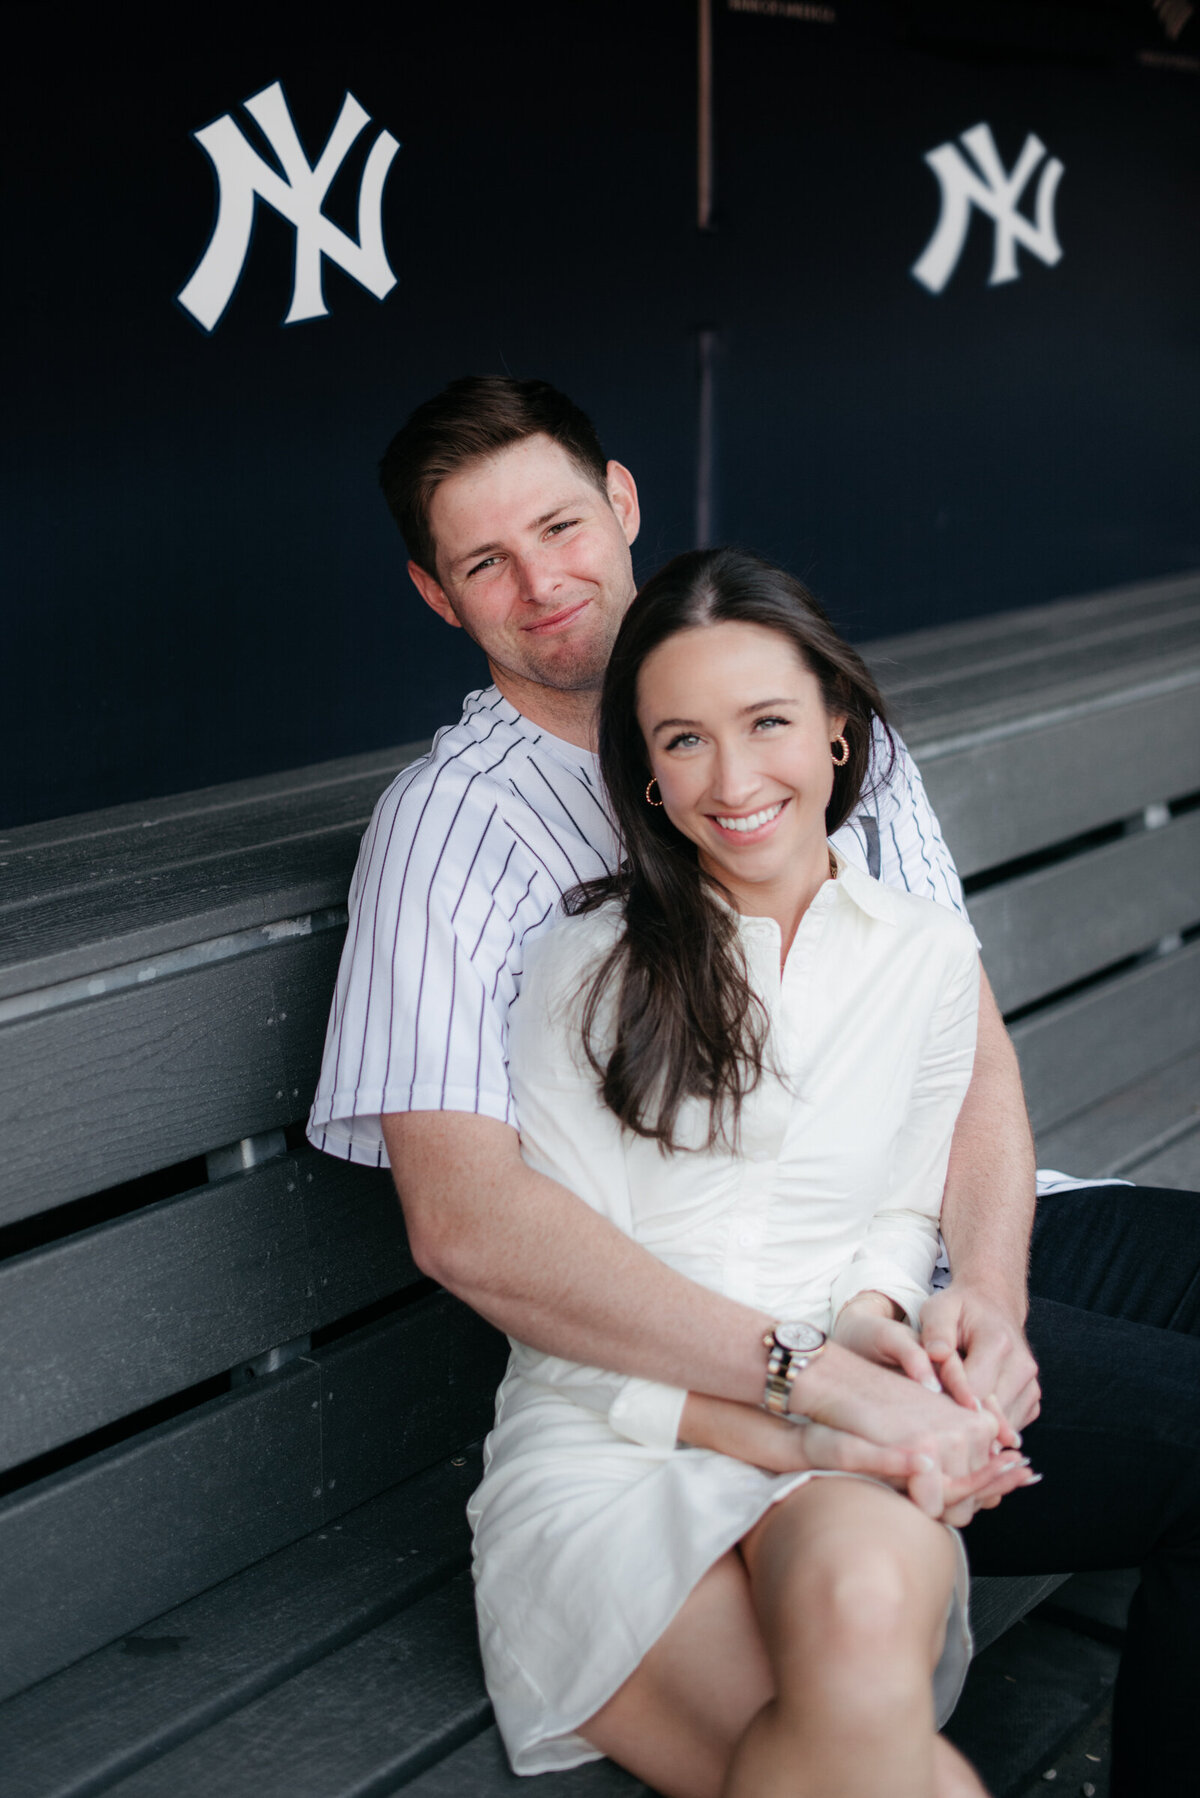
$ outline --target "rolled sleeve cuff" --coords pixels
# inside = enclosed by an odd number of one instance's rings
[[[623,1385],[608,1411],[608,1422],[617,1434],[640,1445],[667,1452],[676,1446],[686,1394],[685,1390],[631,1377]]]
[[[914,1329],[919,1329],[921,1310],[929,1295],[929,1288],[899,1274],[893,1265],[863,1261],[854,1263],[835,1282],[831,1296],[831,1317],[835,1320],[844,1306],[860,1294],[869,1291],[880,1291],[902,1308],[908,1321]]]

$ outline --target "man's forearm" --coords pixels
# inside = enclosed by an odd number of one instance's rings
[[[1021,1322],[1026,1312],[1028,1249],[1035,1202],[1034,1151],[1016,1056],[985,975],[981,977],[979,1032],[973,1076],[954,1131],[942,1211],[942,1227],[954,1280],[985,1288]]]
[[[418,1265],[498,1327],[540,1351],[617,1372],[757,1405],[762,1398],[767,1360],[761,1337],[773,1320],[674,1271],[559,1184],[528,1167],[520,1157],[515,1132],[489,1120],[452,1113],[384,1117],[384,1131]]]

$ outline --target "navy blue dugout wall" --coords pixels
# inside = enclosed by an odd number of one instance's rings
[[[5,616],[0,693],[0,822],[12,824],[350,752],[431,733],[483,673],[476,651],[424,611],[404,579],[402,546],[374,488],[374,461],[409,407],[466,369],[545,374],[575,393],[643,485],[642,572],[705,532],[757,546],[804,572],[854,637],[993,610],[1200,564],[1196,431],[1200,407],[1200,29],[1164,7],[712,0],[712,229],[698,228],[697,0],[431,5],[398,0],[321,15],[268,5],[192,10],[165,41],[163,9],[118,8],[83,26],[39,4],[5,8]],[[214,170],[192,134],[226,114],[268,163],[273,153],[242,104],[278,81],[310,161],[315,162],[350,91],[371,117],[333,182],[324,212],[353,237],[366,158],[381,129],[401,140],[383,192],[382,235],[397,284],[381,302],[326,259],[327,317],[286,325],[297,231],[261,201],[240,285],[210,334],[176,303],[214,226]],[[1008,170],[1032,132],[1065,167],[1054,206],[1061,261],[1017,250],[1018,280],[989,286],[994,223],[975,207],[960,262],[937,295],[910,275],[935,226],[939,188],[924,155],[984,121]],[[1040,165],[1017,202],[1032,219]]]

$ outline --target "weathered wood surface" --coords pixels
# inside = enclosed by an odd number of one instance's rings
[[[0,1697],[17,1691],[302,1536],[387,1487],[456,1451],[457,1445],[486,1431],[505,1352],[504,1339],[443,1293],[416,1304],[253,1383],[15,1492],[0,1504]]]
[[[1200,1129],[1200,1050],[1195,1050],[1121,1089],[1038,1138],[1039,1159],[1045,1165],[1067,1168],[1078,1173],[1129,1177],[1133,1169],[1150,1162],[1171,1145]]]
[[[1200,812],[1191,812],[1163,827],[1127,837],[975,894],[969,909],[999,1006],[1006,1012],[1028,1004],[1134,954],[1151,949],[1160,939],[1200,922]]]
[[[142,981],[70,1006],[42,1011],[0,1027],[0,1134],[7,1148],[0,1222],[12,1221],[255,1134],[285,1126],[305,1114],[315,1085],[341,942],[340,932],[286,937],[259,952],[199,965],[178,976]]]
[[[490,1719],[490,1708],[481,1682],[470,1574],[463,1571],[443,1587],[374,1628],[110,1789],[124,1798],[210,1798],[213,1792],[253,1791],[257,1798],[347,1798],[396,1788],[480,1732]]]
[[[963,878],[1141,812],[1149,804],[1168,802],[1200,789],[1200,664],[1141,685],[1140,697],[1104,695],[1093,701],[1063,707],[1010,731],[978,731],[932,737],[928,731],[915,733],[913,747],[932,803]]]
[[[371,1305],[417,1279],[389,1173],[351,1167],[315,1152],[282,1155],[247,1172],[185,1193],[0,1264],[0,1364],[5,1368],[6,1402],[0,1410],[0,1469],[9,1468]]]
[[[1030,1115],[1035,1132],[1041,1133],[1088,1107],[1098,1095],[1118,1090],[1200,1045],[1200,945],[1197,941],[1017,1021],[1011,1031],[1020,1061]]]
[[[4,1765],[4,1798],[77,1798],[102,1788],[231,1713],[441,1584],[468,1563],[469,1539],[464,1505],[481,1472],[477,1448],[427,1471],[162,1616],[136,1635],[113,1642],[0,1706],[0,1765]]]
[[[428,747],[417,743],[275,775],[24,827],[0,835],[0,997],[227,934],[343,903],[358,843],[375,801],[394,773]]]
[[[1172,1141],[1169,1145],[1144,1159],[1129,1165],[1126,1176],[1144,1186],[1172,1188],[1192,1192],[1200,1191],[1200,1131],[1193,1131]]]

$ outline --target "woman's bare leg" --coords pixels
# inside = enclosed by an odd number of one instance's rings
[[[890,1798],[987,1798],[963,1757],[933,1734],[930,1675],[938,1657],[954,1565],[950,1539],[911,1505],[883,1489],[852,1480],[817,1480],[765,1514],[738,1553],[729,1553],[710,1570],[629,1680],[580,1732],[586,1739],[667,1798],[776,1798],[831,1798],[887,1791]],[[884,1621],[912,1600],[902,1628],[888,1632],[918,1664],[917,1679],[879,1679],[876,1669]],[[781,1662],[778,1689],[745,1560],[752,1564]],[[898,1782],[902,1754],[907,1754],[919,1784]],[[806,1582],[791,1564],[797,1559],[813,1559],[812,1579]],[[895,1500],[895,1508],[858,1498],[861,1492]],[[827,1492],[814,1506],[807,1494]]]
[[[724,1791],[727,1798],[868,1798],[931,1798],[935,1790],[935,1740],[930,1677],[941,1651],[947,1607],[954,1577],[954,1550],[949,1535],[906,1499],[878,1485],[846,1479],[814,1480],[763,1516],[741,1545],[777,1689],[735,1750]]]
[[[717,1562],[697,1585],[674,1620],[619,1691],[580,1731],[589,1742],[640,1778],[664,1798],[719,1798],[734,1748],[756,1714],[774,1694],[770,1666],[751,1599],[749,1579],[740,1555],[734,1550]]]
[[[988,1798],[985,1788],[970,1764],[962,1754],[943,1738],[939,1736],[935,1741],[934,1760],[934,1798]]]

